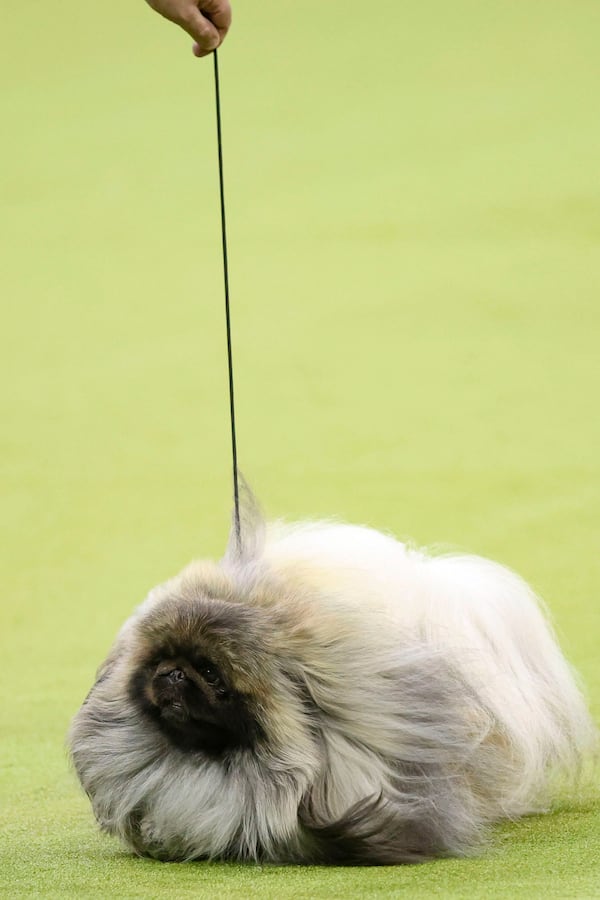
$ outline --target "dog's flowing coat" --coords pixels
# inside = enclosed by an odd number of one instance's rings
[[[134,851],[163,859],[238,858],[294,862],[393,863],[466,853],[480,841],[486,823],[547,808],[556,782],[575,777],[595,734],[580,693],[533,594],[519,578],[497,564],[469,556],[430,557],[368,528],[325,523],[268,526],[254,513],[244,521],[242,548],[233,537],[221,563],[198,562],[153,591],[123,627],[71,729],[69,740],[75,768],[102,828],[122,838]]]

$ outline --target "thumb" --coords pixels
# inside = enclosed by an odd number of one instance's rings
[[[186,15],[181,24],[184,29],[195,41],[194,53],[198,56],[203,56],[211,52],[219,46],[221,38],[219,33],[215,26],[206,18],[202,14],[196,6],[192,5],[186,12]]]

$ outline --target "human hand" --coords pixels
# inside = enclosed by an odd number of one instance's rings
[[[185,30],[195,41],[193,48],[194,55],[201,57],[208,55],[220,45],[224,39],[231,24],[231,11],[229,0],[147,0],[148,4],[156,11]]]

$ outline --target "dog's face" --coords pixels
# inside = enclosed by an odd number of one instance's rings
[[[218,567],[211,564],[194,564],[166,585],[155,590],[128,624],[100,675],[102,690],[125,695],[129,706],[137,711],[150,732],[157,732],[179,751],[188,754],[204,754],[216,760],[236,752],[266,753],[268,748],[287,746],[291,728],[294,740],[301,740],[299,732],[305,730],[305,700],[285,663],[295,664],[285,656],[289,649],[284,635],[289,632],[289,624],[277,609],[277,592],[262,584],[252,595],[252,603]]]
[[[208,596],[199,590],[195,597],[167,597],[142,617],[136,627],[136,652],[133,658],[128,683],[128,693],[131,700],[148,719],[154,722],[176,747],[184,751],[198,751],[217,757],[228,750],[253,747],[264,733],[256,711],[265,687],[265,672],[261,673],[260,642],[256,635],[253,667],[244,664],[244,652],[250,635],[254,632],[248,611],[234,603]]]

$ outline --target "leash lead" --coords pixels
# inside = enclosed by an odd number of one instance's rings
[[[221,225],[225,304],[226,333],[227,345],[229,393],[233,479],[234,499],[234,527],[238,550],[242,549],[239,501],[239,486],[235,413],[233,363],[231,328],[230,301],[226,222],[224,188],[223,146],[222,137],[219,71],[217,49],[213,53],[216,109],[217,140],[220,195]]]

